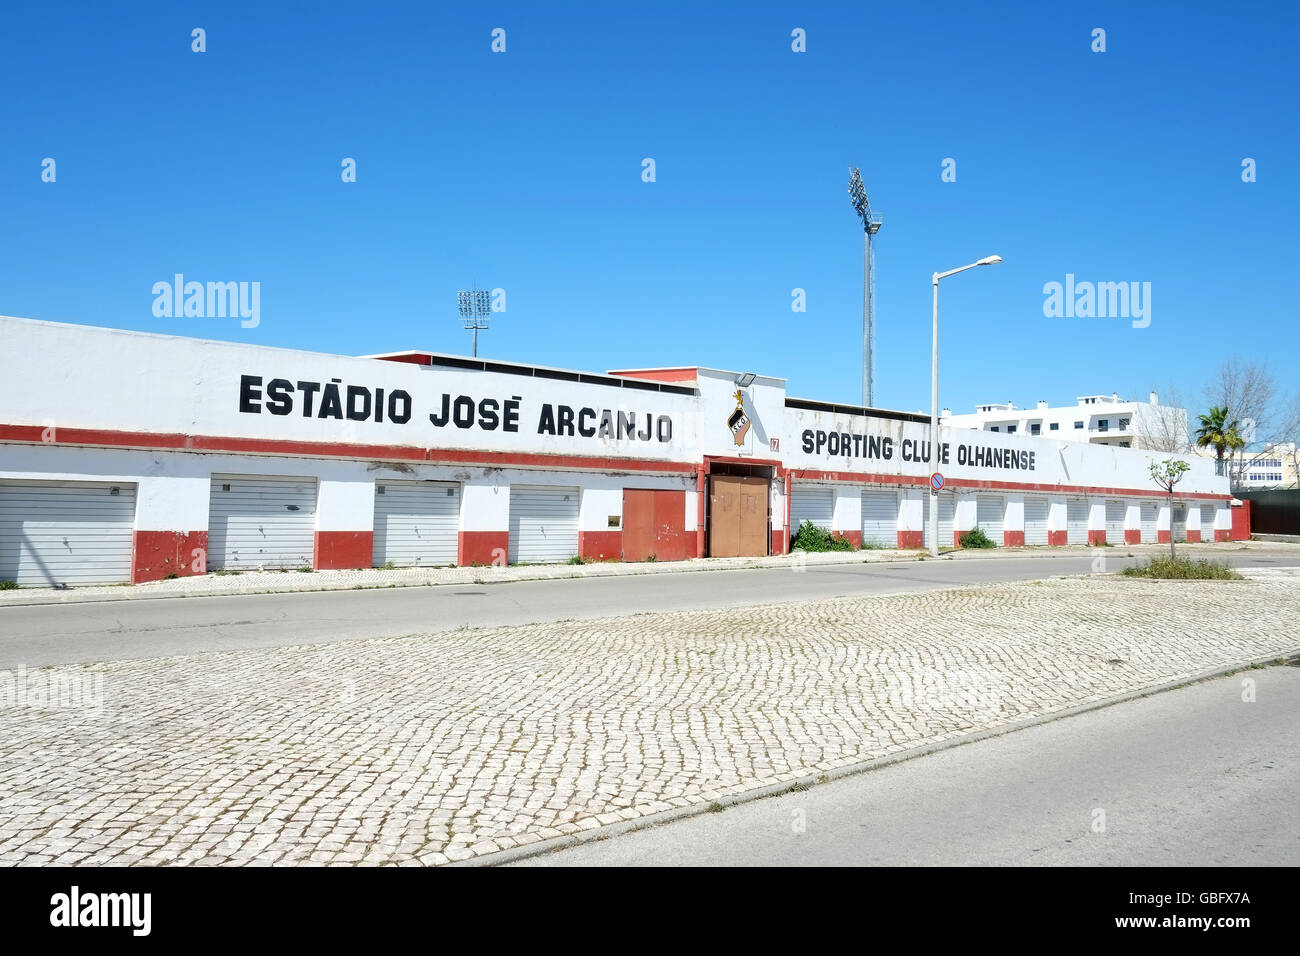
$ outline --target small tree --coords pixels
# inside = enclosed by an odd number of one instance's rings
[[[1170,525],[1169,533],[1171,552],[1171,560],[1176,560],[1173,521],[1173,495],[1175,486],[1190,469],[1190,465],[1185,461],[1177,459],[1169,459],[1162,461],[1149,461],[1149,470],[1152,480],[1167,492],[1169,505]]]

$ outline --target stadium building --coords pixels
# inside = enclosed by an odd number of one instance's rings
[[[926,416],[788,397],[783,379],[697,367],[634,369],[595,373],[419,352],[352,357],[12,318],[0,318],[5,347],[0,378],[0,579],[37,587],[146,581],[223,569],[300,568],[324,569],[603,560],[641,561],[785,553],[792,529],[806,520],[862,543],[909,549],[924,547],[929,476],[937,469],[947,480],[938,498],[940,543],[947,547],[976,525],[1006,546],[1228,540],[1235,518],[1227,478],[1215,476],[1213,462],[1193,456],[1172,507],[1148,476],[1149,453],[1129,448],[942,427],[936,462]]]

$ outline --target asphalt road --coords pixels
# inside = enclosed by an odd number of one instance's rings
[[[248,648],[320,643],[452,630],[464,626],[495,626],[672,610],[749,605],[840,596],[916,592],[971,584],[1089,573],[1092,555],[1044,555],[812,566],[797,574],[785,568],[686,572],[473,585],[161,599],[70,604],[0,607],[0,669],[177,655]],[[1229,552],[1221,557],[1240,566],[1285,566],[1297,563],[1292,554]],[[1120,551],[1106,555],[1108,571],[1137,560],[1125,558]]]
[[[738,571],[685,571],[680,574],[631,575],[602,578],[523,581],[513,583],[213,597],[0,607],[0,669],[150,657],[397,636],[450,630],[657,611],[759,604],[841,596],[928,591],[970,584],[1084,574],[1092,568],[1092,555],[1042,555],[1025,556],[811,566],[798,575],[784,568],[748,568]],[[1253,567],[1295,564],[1295,555],[1240,552],[1222,555],[1231,562]],[[1136,560],[1107,554],[1108,571]]]
[[[1151,866],[1300,865],[1300,833],[1293,824],[1300,774],[1297,729],[1300,725],[1300,668],[1283,666],[1248,671],[987,739],[796,792],[749,803],[518,862],[531,866],[996,865]],[[1256,680],[1256,702],[1242,702],[1244,678]]]

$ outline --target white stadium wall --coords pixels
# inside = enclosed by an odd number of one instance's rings
[[[596,560],[694,557],[716,552],[711,521],[725,477],[760,492],[745,508],[767,509],[761,553],[783,553],[789,546],[788,515],[824,507],[830,531],[880,546],[893,524],[899,548],[923,545],[929,473],[944,473],[954,539],[984,516],[1002,529],[999,544],[1024,545],[1027,515],[1033,512],[1031,538],[1064,545],[1069,536],[1068,501],[1087,503],[1087,521],[1076,529],[1091,544],[1106,540],[1108,500],[1128,542],[1144,540],[1141,502],[1159,501],[1156,538],[1225,539],[1231,526],[1227,480],[1213,475],[1213,461],[1192,457],[1172,512],[1146,473],[1149,455],[1139,450],[943,428],[937,467],[930,462],[928,422],[910,414],[856,410],[787,398],[783,379],[758,376],[742,389],[734,372],[695,368],[592,374],[416,353],[360,358],[0,317],[6,347],[0,377],[0,574],[28,583],[57,583],[61,568],[74,583],[120,573],[92,567],[100,553],[129,564],[129,580],[141,581],[221,567],[300,561],[317,568],[367,567],[384,562],[386,544],[404,560],[473,564],[575,556]]]

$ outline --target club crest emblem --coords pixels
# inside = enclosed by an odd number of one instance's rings
[[[735,445],[743,446],[751,426],[751,422],[743,408],[743,393],[738,389],[734,394],[737,402],[736,409],[729,417],[728,422]]]

